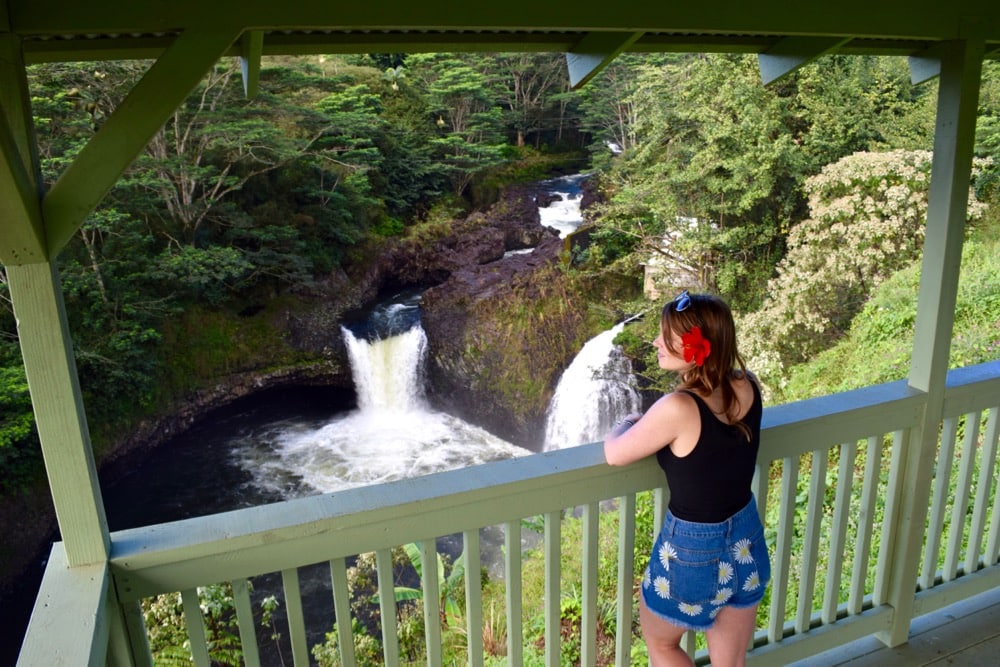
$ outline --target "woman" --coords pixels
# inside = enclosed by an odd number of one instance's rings
[[[630,415],[610,431],[604,442],[605,458],[610,465],[625,465],[654,454],[666,475],[670,496],[667,515],[652,551],[640,592],[640,621],[652,666],[694,664],[679,645],[685,630],[705,631],[713,667],[742,666],[755,628],[756,611],[770,577],[770,564],[761,523],[751,488],[759,445],[762,402],[760,391],[737,351],[735,327],[730,309],[720,298],[684,292],[663,307],[659,336],[654,342],[660,367],[681,374],[679,389],[662,397],[643,415]]]

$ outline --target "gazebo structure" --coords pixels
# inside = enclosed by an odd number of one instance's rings
[[[151,665],[139,602],[152,594],[182,592],[195,664],[209,664],[196,587],[232,581],[247,664],[259,664],[246,580],[265,573],[282,573],[295,665],[309,664],[298,584],[298,567],[329,561],[340,637],[351,636],[344,558],[375,550],[380,578],[391,579],[390,548],[417,541],[431,558],[436,536],[461,532],[470,561],[479,558],[479,528],[499,524],[507,530],[508,661],[516,666],[521,655],[520,518],[545,515],[547,664],[559,665],[559,518],[563,508],[583,507],[584,542],[582,663],[595,662],[597,511],[605,499],[619,499],[621,554],[632,553],[635,493],[656,488],[660,512],[665,498],[660,470],[649,460],[620,470],[607,467],[597,444],[411,480],[114,533],[108,529],[69,337],[55,258],[161,125],[220,58],[240,57],[247,94],[254,95],[262,55],[442,51],[565,51],[572,83],[583,86],[621,51],[730,52],[756,53],[764,86],[825,53],[908,55],[914,82],[939,77],[936,135],[914,348],[908,380],[767,409],[756,495],[760,502],[780,503],[769,622],[757,635],[749,660],[756,665],[781,665],[860,637],[875,634],[891,647],[905,642],[913,618],[1000,584],[1000,515],[994,496],[1000,391],[1000,361],[948,372],[982,61],[1000,56],[1000,4],[992,0],[759,3],[542,3],[513,0],[495,5],[443,0],[422,3],[375,0],[357,3],[243,0],[79,3],[66,0],[4,0],[0,23],[0,256],[10,288],[41,444],[62,540],[54,547],[19,661],[20,665]],[[34,62],[151,58],[156,62],[55,183],[47,189],[40,180],[25,68]],[[618,664],[629,662],[633,571],[630,558],[620,558]],[[466,581],[469,665],[483,664],[479,581]],[[800,457],[813,455],[806,523],[793,524]],[[385,664],[398,664],[391,586],[382,593]],[[834,489],[827,489],[826,455],[836,447],[845,463],[866,452],[864,471],[842,462]],[[955,499],[938,483],[959,446],[963,454]],[[441,664],[440,629],[427,625],[429,662]],[[426,618],[436,619],[437,581],[425,580]],[[819,544],[829,544],[829,571],[816,573]],[[829,490],[837,499],[832,518],[824,516],[822,499]],[[802,554],[790,549],[793,530],[806,535]],[[341,642],[343,664],[355,664],[349,640]],[[822,605],[814,607],[814,588],[822,580]],[[947,536],[940,533],[947,513],[953,517]],[[848,500],[856,486],[862,501],[854,507]],[[878,475],[883,451],[890,475]],[[841,599],[841,583],[849,578],[850,595]],[[780,483],[768,484],[780,467]]]

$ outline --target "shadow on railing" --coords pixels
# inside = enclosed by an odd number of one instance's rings
[[[281,629],[296,665],[310,665],[310,646],[335,626],[338,664],[365,664],[366,658],[355,653],[355,640],[369,631],[379,636],[381,664],[400,664],[401,640],[413,633],[399,624],[396,593],[392,550],[414,542],[426,574],[434,571],[440,537],[459,535],[466,573],[483,566],[482,530],[502,533],[501,563],[484,578],[466,575],[462,589],[443,596],[441,577],[421,576],[419,593],[425,622],[420,641],[430,664],[443,664],[458,655],[470,665],[535,662],[559,666],[562,652],[572,653],[583,665],[632,664],[645,654],[636,630],[634,548],[646,548],[667,504],[662,474],[652,458],[624,468],[606,466],[598,443],[412,479],[114,533],[109,564],[67,569],[60,544],[54,546],[19,662],[27,665],[57,654],[90,656],[89,664],[152,664],[140,601],[165,593],[180,594],[194,663],[209,666],[218,647],[207,642],[198,588],[229,581],[246,665],[262,664],[251,602],[251,581],[263,575],[278,575],[284,622]],[[994,509],[1000,382],[1000,361],[950,372],[943,408],[942,434],[934,452],[913,451],[927,397],[899,382],[767,409],[755,491],[765,522],[773,559],[773,580],[759,613],[759,628],[749,660],[752,665],[783,665],[870,634],[888,637],[894,625],[910,623],[893,604],[893,573],[907,565],[920,576],[904,589],[915,617],[1000,584],[1000,510]],[[377,593],[377,620],[357,619],[347,578],[358,554],[373,553]],[[332,596],[318,621],[304,611],[300,571],[316,563],[328,565]],[[907,552],[899,532],[902,516],[928,506],[923,552]],[[937,466],[929,498],[915,498],[911,471],[924,458]],[[501,589],[505,622],[496,622],[497,610],[483,607]],[[687,647],[703,664],[705,651],[689,637]],[[67,617],[87,621],[67,633]],[[600,576],[613,560],[614,582]],[[537,545],[523,547],[537,525]],[[539,618],[543,629],[527,628],[525,621]],[[458,615],[440,601],[461,603]]]

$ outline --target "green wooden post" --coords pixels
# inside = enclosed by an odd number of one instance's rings
[[[899,503],[897,539],[889,564],[891,574],[888,602],[895,610],[892,628],[878,637],[891,647],[907,642],[912,617],[918,566],[924,534],[929,494],[935,463],[938,428],[941,421],[965,225],[983,52],[982,40],[960,40],[942,43],[940,51],[941,66],[932,170],[913,353],[909,381],[910,386],[926,393],[926,401],[918,428],[913,429],[905,453],[904,474],[908,496]]]
[[[7,277],[18,325],[18,333],[44,459],[59,526],[70,567],[106,561],[109,554],[109,534],[75,366],[58,274],[52,262],[7,267]]]
[[[41,262],[48,258],[40,212],[41,196],[39,166],[33,128],[28,89],[20,37],[9,34],[0,34],[0,97],[4,102],[0,116],[0,263],[7,264]]]
[[[39,216],[39,173],[21,45],[15,36],[5,35],[0,38],[0,81],[5,99],[2,129],[3,162],[10,177],[16,182],[17,205],[6,202],[2,210],[4,230],[13,234],[3,256],[30,391],[67,561],[69,567],[106,562],[109,551],[109,536],[85,419],[58,276],[44,249],[44,234]]]

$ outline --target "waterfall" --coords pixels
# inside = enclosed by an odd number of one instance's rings
[[[545,181],[541,184],[547,191],[560,196],[561,199],[552,203],[548,206],[539,208],[540,221],[542,225],[556,229],[563,238],[577,229],[582,222],[581,204],[582,194],[580,183],[588,176],[583,174],[575,174]]]
[[[418,295],[403,303],[396,302],[376,308],[364,321],[341,327],[357,393],[358,408],[320,423],[281,421],[240,440],[233,452],[258,488],[288,498],[386,482],[525,455],[530,452],[509,443],[472,424],[429,408],[425,400],[424,371],[427,337],[419,321]]]
[[[587,342],[561,377],[547,412],[545,451],[584,444],[601,440],[612,425],[626,415],[639,410],[641,406],[639,395],[629,381],[632,371],[630,362],[612,341],[624,326],[624,321]]]
[[[361,411],[397,410],[408,411],[422,408],[424,392],[422,368],[427,342],[423,327],[416,326],[401,334],[369,342],[355,337],[347,327],[341,327],[347,348],[358,398],[358,404]]]

